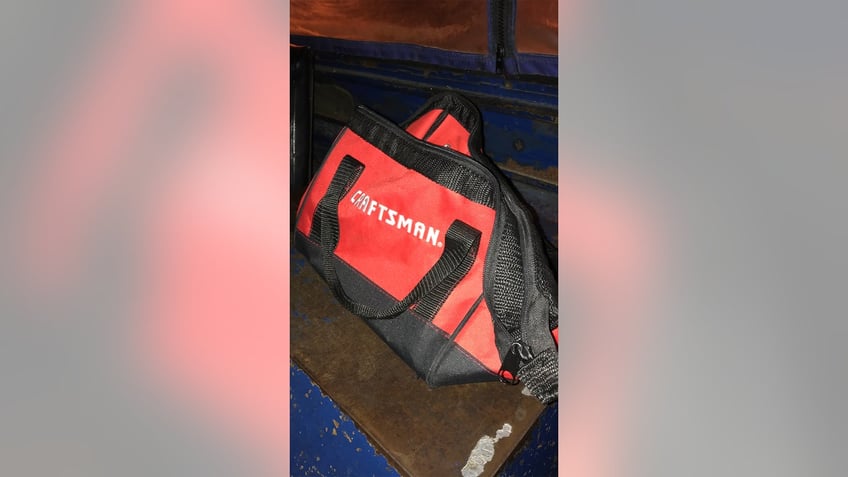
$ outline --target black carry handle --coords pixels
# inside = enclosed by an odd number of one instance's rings
[[[323,260],[323,276],[337,300],[351,312],[363,318],[376,319],[394,318],[415,304],[425,316],[431,319],[457,283],[467,274],[476,257],[482,233],[460,220],[455,220],[446,232],[442,255],[434,265],[404,299],[385,309],[377,309],[354,300],[345,292],[336,272],[333,256],[339,239],[338,205],[358,178],[364,168],[363,164],[350,156],[345,156],[333,177],[325,195],[318,203],[313,222],[320,225],[320,243]]]

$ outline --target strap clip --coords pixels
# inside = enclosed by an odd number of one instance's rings
[[[532,351],[529,346],[520,341],[517,341],[512,343],[504,359],[498,374],[500,381],[506,384],[514,385],[518,384],[519,380],[517,374],[520,368],[527,362],[533,359]]]

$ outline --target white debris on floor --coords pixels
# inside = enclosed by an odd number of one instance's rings
[[[502,428],[496,431],[494,438],[490,436],[486,435],[480,438],[471,452],[468,460],[466,464],[462,469],[462,477],[477,477],[482,473],[486,463],[490,462],[494,455],[494,444],[502,438],[507,437],[511,434],[511,424],[505,423]]]

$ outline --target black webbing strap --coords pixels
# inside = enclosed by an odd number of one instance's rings
[[[318,203],[313,221],[320,224],[320,242],[323,259],[323,275],[336,299],[351,312],[363,318],[382,319],[395,317],[420,301],[427,311],[436,314],[432,309],[434,304],[441,305],[458,281],[468,273],[475,259],[479,247],[481,232],[459,220],[455,220],[446,232],[442,254],[435,264],[404,299],[385,309],[377,309],[359,302],[347,295],[336,273],[334,261],[334,252],[339,240],[338,205],[365,167],[360,162],[350,156],[345,156],[333,177],[325,195]]]
[[[357,180],[364,169],[364,165],[349,155],[343,158],[339,165],[323,198],[319,201],[314,214],[312,225],[309,235],[311,239],[323,243],[322,236],[327,235],[323,226],[325,217],[336,222],[335,236],[333,250],[338,241],[338,214],[337,209],[341,198],[347,194],[352,186]],[[331,194],[338,199],[334,201],[327,199]],[[327,229],[326,232],[332,232]],[[327,252],[323,252],[325,256]]]

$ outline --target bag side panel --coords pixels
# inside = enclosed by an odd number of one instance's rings
[[[478,255],[466,279],[482,275],[483,256],[491,238],[495,213],[493,209],[470,201],[461,195],[439,185],[415,171],[399,164],[368,143],[360,142],[355,149],[347,152],[366,165],[358,180],[339,204],[339,241],[335,253],[371,279],[397,299],[403,299],[443,254],[445,234],[453,221],[459,219],[482,233]]]
[[[416,373],[419,377],[424,378],[436,356],[447,346],[450,354],[453,358],[449,376],[445,376],[441,383],[454,384],[489,381],[497,379],[495,374],[471,355],[468,351],[452,349],[458,347],[449,341],[449,334],[418,316],[414,312],[408,311],[395,318],[384,320],[365,320],[366,324],[376,332],[390,348],[404,360]],[[391,305],[394,299],[344,261],[336,258],[335,262],[337,273],[345,289],[355,293],[358,299],[369,305],[377,307],[385,307]],[[320,247],[297,230],[295,240],[296,247],[306,255],[313,267],[320,270],[322,259]]]
[[[453,220],[459,219],[482,232],[481,240],[477,258],[467,276],[460,282],[437,315],[436,324],[450,333],[481,290],[484,258],[491,237],[495,213],[494,209],[473,202],[455,192],[440,186],[417,172],[399,164],[352,132],[346,131],[327,158],[304,201],[297,230],[309,237],[316,206],[325,193],[331,178],[343,157],[349,154],[364,164],[365,168],[357,181],[339,204],[339,241],[335,253],[398,300],[403,299],[442,255],[444,235]]]

